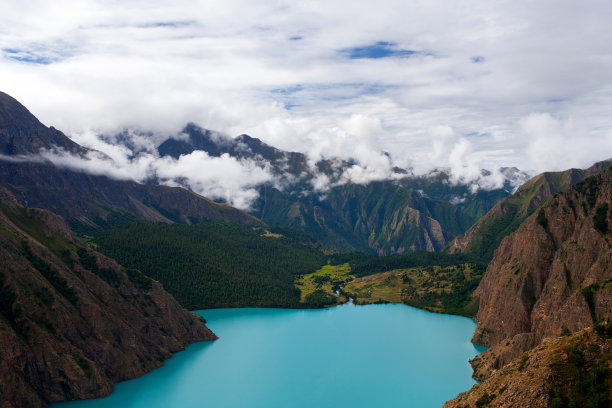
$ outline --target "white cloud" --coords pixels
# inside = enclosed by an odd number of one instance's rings
[[[584,163],[592,162],[596,158],[606,159],[612,157],[612,129],[607,130],[605,135],[589,132],[587,125],[580,120],[572,118],[562,120],[546,114],[532,114],[521,121],[522,136],[526,142],[526,150],[529,162],[537,172],[563,170],[572,167],[584,167]]]
[[[205,196],[223,200],[240,209],[249,209],[253,201],[259,196],[255,187],[259,184],[272,180],[272,175],[268,169],[259,167],[256,162],[243,160],[239,161],[226,154],[216,157],[211,157],[201,151],[196,151],[191,154],[180,156],[178,160],[167,157],[161,158],[154,163],[156,174],[166,183],[182,179],[180,185],[186,184],[190,189]]]
[[[570,165],[582,167],[611,156],[612,136],[612,56],[610,51],[612,3],[601,0],[580,3],[562,0],[522,1],[513,2],[469,0],[465,2],[384,0],[374,3],[365,0],[311,1],[307,2],[227,0],[219,3],[203,0],[116,1],[112,0],[33,0],[26,2],[7,1],[0,3],[0,67],[1,89],[20,100],[46,124],[54,126],[112,157],[117,167],[134,165],[121,147],[90,138],[97,133],[113,134],[126,127],[153,131],[151,136],[134,137],[135,147],[148,152],[164,135],[177,133],[188,121],[231,135],[246,133],[285,150],[307,152],[313,159],[336,156],[356,159],[362,164],[346,174],[352,181],[370,180],[390,174],[391,162],[380,150],[389,152],[394,163],[424,173],[439,165],[452,169],[455,180],[473,180],[482,170],[514,165],[527,170],[553,170]],[[392,42],[397,49],[420,51],[410,58],[348,59],[342,50],[371,45],[381,41]],[[498,183],[498,173],[486,183]],[[220,169],[230,162],[219,161]],[[214,193],[224,195],[220,186]]]
[[[238,160],[226,154],[219,157],[210,157],[205,152],[197,151],[187,155],[183,155],[176,159],[168,156],[160,158],[155,154],[146,152],[129,159],[127,150],[117,149],[108,154],[93,150],[82,156],[77,156],[63,150],[54,150],[42,150],[38,155],[24,156],[0,156],[0,160],[21,162],[26,161],[42,162],[50,161],[59,166],[96,175],[102,175],[119,180],[132,180],[138,182],[143,182],[154,178],[163,184],[186,187],[202,195],[226,202],[239,209],[248,210],[258,196],[256,186],[274,180],[269,168],[251,160]]]

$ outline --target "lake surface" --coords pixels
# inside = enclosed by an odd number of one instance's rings
[[[346,305],[320,310],[255,309],[222,309],[197,311],[208,321],[207,325],[219,336],[220,340],[193,344],[166,362],[165,366],[139,378],[118,384],[111,396],[101,399],[54,404],[53,408],[78,408],[125,407],[152,408],[183,407],[188,408],[215,407],[265,408],[366,407],[439,407],[446,401],[475,384],[468,361],[480,352],[469,340],[475,329],[474,321],[464,317],[436,314],[397,304],[358,306]]]

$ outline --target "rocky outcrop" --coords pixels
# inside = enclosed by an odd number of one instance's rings
[[[491,259],[494,251],[499,245],[502,239],[516,230],[522,222],[540,206],[559,192],[563,191],[588,176],[599,173],[609,165],[610,160],[597,163],[586,170],[578,169],[571,169],[561,172],[547,172],[534,177],[519,187],[514,194],[501,200],[486,214],[481,218],[462,235],[455,238],[449,245],[447,249],[449,253],[472,253],[487,261]]]
[[[612,347],[612,338],[589,328],[568,336],[545,339],[537,346],[497,371],[486,381],[473,387],[452,400],[444,404],[444,408],[492,407],[561,407],[569,406],[584,407],[588,406],[599,407],[609,407],[609,391],[612,387],[612,361],[609,357]]]
[[[0,315],[0,407],[43,407],[51,402],[104,396],[111,392],[114,383],[141,375],[161,365],[163,361],[192,342],[216,338],[199,317],[183,309],[157,282],[146,277],[137,271],[124,269],[113,260],[79,244],[62,218],[45,210],[23,208],[7,189],[0,188]]]
[[[576,331],[592,325],[596,320],[609,319],[612,313],[612,167],[589,177],[553,198],[523,222],[517,230],[502,241],[474,295],[481,301],[477,317],[478,326],[472,341],[492,347],[475,360],[476,378],[484,379],[493,371],[537,344],[545,337],[556,336],[567,330]]]

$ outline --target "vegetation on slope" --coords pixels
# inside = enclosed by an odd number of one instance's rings
[[[443,408],[502,407],[533,407],[568,408],[573,407],[606,408],[610,406],[610,391],[612,384],[612,377],[610,373],[612,366],[612,325],[599,323],[592,327],[573,333],[568,332],[561,336],[546,339],[537,347],[524,353],[513,361],[493,372],[490,378],[445,404]]]
[[[354,261],[336,265],[326,265],[314,273],[303,276],[295,283],[301,292],[301,300],[306,306],[315,300],[324,305],[332,305],[344,302],[350,297],[358,304],[383,303],[402,303],[435,312],[474,316],[477,310],[477,300],[471,296],[482,277],[485,269],[484,265],[471,262],[458,263],[464,256],[433,255],[429,253],[418,253],[413,256],[373,257],[362,254],[352,254]],[[372,271],[385,270],[371,275],[367,273],[366,265],[370,266]],[[344,258],[341,254],[331,259]],[[401,268],[391,269],[395,265],[401,265]]]
[[[347,284],[344,290],[348,296],[353,297],[358,304],[389,302],[402,303],[434,312],[472,316],[476,315],[478,304],[476,299],[472,298],[472,294],[484,274],[484,267],[474,263],[467,263],[459,265],[418,267],[405,269],[400,269],[359,278]]]
[[[323,265],[327,258],[325,254],[313,247],[313,243],[302,233],[283,229],[270,229],[227,223],[204,223],[190,226],[177,224],[139,222],[126,226],[105,231],[94,237],[100,251],[116,259],[124,266],[140,270],[146,275],[160,281],[169,292],[185,307],[191,309],[258,306],[263,307],[300,307],[300,291],[293,285],[297,276],[314,272]]]
[[[284,229],[269,229],[226,223],[206,223],[189,226],[176,224],[140,222],[102,232],[96,236],[95,243],[102,252],[116,259],[126,267],[136,269],[157,280],[184,306],[191,309],[222,307],[325,307],[345,302],[350,282],[360,277],[391,271],[393,276],[398,276],[396,288],[400,295],[393,297],[379,295],[390,290],[386,280],[379,281],[377,275],[369,281],[375,281],[374,295],[367,295],[359,285],[353,285],[350,294],[364,304],[379,301],[400,302],[438,312],[471,315],[476,311],[471,303],[471,295],[480,280],[484,269],[482,265],[469,262],[469,256],[422,252],[399,256],[380,257],[359,253],[327,255],[317,249],[309,237],[299,231]]]
[[[409,253],[404,255],[382,256],[374,256],[358,252],[341,254],[334,255],[329,261],[334,264],[349,263],[351,267],[351,273],[357,277],[365,276],[397,269],[434,266],[449,266],[462,264],[470,262],[477,263],[478,258],[470,254],[451,254],[436,252],[419,251]]]

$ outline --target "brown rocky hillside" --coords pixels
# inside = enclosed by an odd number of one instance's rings
[[[533,214],[512,234],[503,240],[474,295],[481,299],[477,319],[478,325],[473,342],[492,347],[475,360],[475,378],[484,379],[495,369],[500,368],[524,352],[539,344],[543,338],[560,335],[564,331],[576,331],[592,325],[597,321],[611,319],[612,309],[612,167],[592,176],[556,196]]]
[[[560,172],[546,172],[534,177],[522,185],[514,194],[499,201],[494,207],[463,234],[454,239],[449,245],[447,250],[451,253],[472,253],[487,261],[491,259],[495,250],[499,245],[502,239],[516,230],[525,219],[530,215],[541,205],[558,193],[577,183],[590,175],[598,174],[610,164],[610,159],[595,164],[587,169],[571,169]]]
[[[184,309],[156,282],[133,270],[126,270],[112,260],[86,248],[74,240],[70,229],[61,217],[45,210],[23,208],[9,191],[0,186],[0,407],[45,407],[49,402],[105,396],[111,392],[114,383],[139,376],[161,365],[163,361],[192,342],[217,338],[198,317]]]

